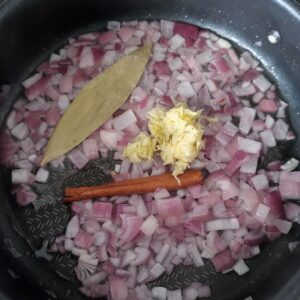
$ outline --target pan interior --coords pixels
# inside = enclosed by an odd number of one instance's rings
[[[0,12],[0,39],[6,41],[6,47],[1,47],[0,54],[1,79],[14,84],[9,100],[2,104],[0,111],[0,123],[3,121],[13,102],[21,92],[19,82],[25,78],[51,53],[65,43],[67,37],[97,30],[102,30],[108,20],[159,19],[179,20],[192,23],[212,30],[236,43],[236,47],[248,48],[263,64],[273,81],[275,81],[284,100],[288,102],[291,122],[296,132],[300,126],[300,103],[297,97],[300,93],[300,66],[296,59],[299,54],[296,28],[300,26],[299,13],[294,7],[283,1],[267,1],[258,4],[250,3],[244,0],[221,3],[217,1],[163,1],[106,1],[91,1],[87,3],[83,1],[65,1],[59,4],[52,1],[44,0],[43,5],[38,1],[20,1],[14,4],[6,4],[6,13]],[[70,255],[58,255],[48,258],[50,262],[46,261],[43,252],[45,239],[51,242],[53,237],[62,233],[70,215],[66,207],[57,202],[43,207],[36,211],[31,207],[20,209],[9,196],[8,170],[1,168],[0,210],[1,216],[0,229],[4,251],[12,260],[12,268],[18,270],[21,274],[41,288],[52,298],[77,300],[85,298],[77,291],[77,285],[71,270],[75,262]],[[201,270],[195,267],[179,268],[169,276],[163,276],[155,283],[174,289],[198,280],[205,284],[212,285],[213,294],[211,299],[242,299],[250,295],[257,299],[278,299],[289,280],[300,277],[298,273],[300,262],[297,251],[292,255],[287,245],[291,241],[299,240],[300,235],[299,226],[295,225],[289,234],[276,241],[263,246],[261,255],[248,261],[251,272],[239,278],[236,274],[216,274],[209,262]],[[276,44],[269,43],[267,37],[271,30],[277,30],[281,36],[281,41]],[[291,150],[290,154],[299,158],[299,139]],[[262,47],[256,46],[255,41],[262,41]],[[26,15],[30,10],[36,19]],[[14,35],[23,38],[13,39],[9,36]],[[57,172],[57,181],[63,174]],[[15,50],[22,48],[24,52],[20,53]],[[72,12],[72,18],[65,17]],[[11,33],[3,28],[11,28]],[[16,68],[12,67],[14,59]],[[102,180],[108,180],[103,175]],[[4,21],[6,26],[1,26]]]

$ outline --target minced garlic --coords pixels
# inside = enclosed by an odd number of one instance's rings
[[[204,146],[203,135],[204,131],[199,121],[201,115],[201,111],[194,112],[187,108],[186,104],[182,103],[168,110],[158,107],[148,113],[148,117],[149,121],[148,125],[151,136],[142,133],[137,137],[133,143],[128,144],[123,153],[132,162],[139,162],[144,159],[150,159],[153,155],[155,151],[160,155],[165,165],[169,164],[173,166],[173,175],[176,176],[182,173],[197,156],[199,152]]]

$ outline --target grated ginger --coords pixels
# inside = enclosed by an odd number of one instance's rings
[[[182,173],[197,156],[204,145],[203,135],[204,131],[199,121],[201,115],[201,111],[194,112],[188,109],[186,105],[182,103],[168,110],[159,107],[155,108],[148,113],[148,117],[149,121],[148,125],[151,136],[144,133],[141,133],[132,143],[128,144],[123,153],[132,162],[139,162],[145,159],[151,159],[156,151],[160,155],[165,165],[173,165],[173,175],[176,176]]]
[[[128,157],[131,162],[140,162],[143,160],[149,160],[153,157],[155,149],[155,142],[147,133],[141,132],[135,139],[133,143],[129,143],[125,149],[124,148],[123,155],[127,157]]]

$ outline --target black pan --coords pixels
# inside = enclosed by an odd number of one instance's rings
[[[236,43],[237,48],[241,47],[249,50],[262,62],[270,77],[277,85],[284,100],[289,103],[290,118],[295,131],[299,133],[300,127],[300,7],[299,1],[269,0],[255,1],[245,0],[55,0],[0,0],[0,83],[12,84],[10,95],[0,108],[0,126],[21,90],[19,83],[27,77],[35,67],[51,53],[65,43],[67,37],[95,30],[102,30],[108,20],[159,19],[179,20],[192,23],[212,30]],[[32,208],[19,209],[9,195],[9,171],[3,168],[0,177],[0,298],[7,300],[45,299],[74,300],[85,299],[77,290],[77,284],[72,275],[72,259],[64,256],[46,257],[51,261],[47,263],[43,252],[42,241],[62,232],[69,217],[68,210],[59,203],[46,206],[36,213]],[[300,298],[300,250],[290,253],[287,243],[300,239],[300,226],[294,225],[292,231],[286,236],[263,247],[261,255],[248,261],[251,271],[242,277],[232,274],[223,275],[215,273],[208,263],[204,269],[187,268],[178,279],[164,277],[162,283],[170,287],[193,280],[198,280],[212,286],[212,300],[241,299],[251,295],[255,299],[291,300]],[[299,158],[300,138],[287,154]],[[277,43],[269,43],[268,36],[273,29],[281,35]],[[262,46],[256,45],[261,40]]]

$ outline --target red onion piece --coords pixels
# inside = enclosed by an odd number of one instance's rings
[[[139,217],[130,215],[122,214],[120,216],[122,220],[122,227],[124,231],[121,237],[122,240],[126,241],[130,241],[134,239],[138,234],[141,226],[143,223],[143,219]]]
[[[83,231],[84,230],[79,230],[75,237],[74,241],[74,245],[80,248],[82,248],[86,249],[90,248],[93,242],[93,238],[92,235],[87,232]]]
[[[228,250],[225,251],[216,255],[212,260],[212,262],[215,268],[218,272],[221,272],[226,270],[230,268],[234,265],[235,261],[231,254],[232,253]]]
[[[110,296],[112,299],[119,300],[124,300],[128,299],[128,290],[126,284],[126,280],[117,276],[112,275],[108,277],[109,286]]]

